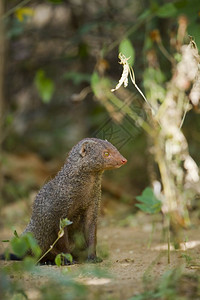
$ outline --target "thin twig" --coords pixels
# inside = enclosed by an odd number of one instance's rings
[[[60,236],[58,236],[56,240],[54,242],[44,254],[37,260],[36,264],[38,264],[48,253],[52,250],[54,246],[60,238]]]
[[[189,105],[189,101],[186,105],[184,112],[183,117],[180,124],[179,129],[181,129],[183,125],[186,115],[188,111]]]
[[[169,53],[164,46],[162,42],[163,41],[160,41],[157,43],[159,48],[162,53],[172,64],[173,66],[175,62],[174,58],[169,54]]]
[[[148,105],[152,111],[152,113],[155,113],[153,108],[149,102],[146,98],[142,91],[140,89],[137,85],[135,81],[134,73],[132,67],[130,67],[130,74],[129,72],[131,80],[134,85],[140,94]]]
[[[4,81],[5,63],[5,46],[6,48],[5,39],[5,30],[3,22],[0,22],[0,137],[3,135],[4,112]],[[2,142],[0,138],[0,206],[1,206],[2,196],[3,181],[2,166]],[[4,15],[4,9],[5,9],[4,5],[4,1],[1,0],[0,5],[0,17]]]
[[[167,237],[168,251],[168,264],[170,264],[171,260],[171,254],[170,249],[171,251],[170,246],[170,214],[168,217],[167,233]]]
[[[151,20],[154,16],[154,14],[149,15],[146,19],[142,19],[142,17],[139,21],[138,19],[137,22],[127,30],[126,30],[122,36],[120,36],[120,38],[116,40],[112,43],[103,51],[104,55],[105,55],[112,51],[115,47],[119,45],[122,40],[127,37],[134,33],[134,32],[138,30],[139,27]]]
[[[24,0],[9,10],[2,16],[1,15],[0,20],[4,20],[5,19],[12,14],[18,9],[29,3],[31,0]]]

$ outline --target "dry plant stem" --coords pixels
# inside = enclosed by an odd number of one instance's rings
[[[148,243],[147,248],[150,249],[152,243],[154,232],[155,234],[155,222],[153,219],[152,228],[149,239]]]
[[[5,57],[5,35],[4,22],[0,19],[0,137],[3,135],[3,118],[4,112],[3,114],[4,106],[4,93],[3,89],[4,79]],[[2,195],[3,177],[1,170],[2,160],[2,143],[0,138],[0,206],[1,206]],[[1,0],[0,3],[0,18],[4,15],[4,0]]]
[[[162,53],[172,64],[173,65],[174,65],[175,61],[173,57],[169,54],[165,47],[163,46],[162,41],[161,41],[157,43],[159,48]]]
[[[187,113],[190,105],[189,106],[189,102],[188,102],[185,108],[184,113],[182,118],[181,123],[179,127],[180,130],[182,127]]]
[[[171,261],[170,252],[170,243],[171,245],[170,240],[170,215],[167,216],[168,220],[167,233],[167,237],[168,251],[168,263],[169,265]]]
[[[149,278],[149,275],[155,265],[159,262],[162,257],[163,257],[164,253],[162,250],[156,257],[149,265],[145,271],[143,275],[143,278],[144,282],[148,282]]]
[[[121,106],[121,102],[119,102],[117,97],[116,97],[109,91],[108,90],[107,96],[110,101],[116,106],[121,109],[119,110],[126,115],[127,115],[136,122],[137,122],[140,127],[142,127],[151,137],[155,136],[153,135],[153,131],[152,129],[147,122],[146,122],[140,117],[135,113],[134,112],[129,106]]]
[[[162,184],[163,182],[164,194],[165,195],[168,205],[168,210],[169,212],[173,210],[174,205],[176,197],[175,192],[174,194],[172,184],[170,178],[170,177],[167,166],[167,162],[165,161],[165,157],[163,151],[162,151],[160,146],[159,143],[159,137],[157,137],[158,140],[155,141],[156,151],[156,158],[159,168],[161,176]],[[169,265],[171,260],[170,257],[170,213],[169,215],[165,215],[165,216],[167,219],[167,235],[168,253],[168,263]]]
[[[130,67],[130,74],[131,80],[133,84],[140,94],[151,109],[153,110],[152,106],[151,105],[148,101],[143,93],[137,85],[134,78],[134,73],[132,67]]]
[[[171,182],[170,177],[167,166],[167,162],[165,160],[163,151],[161,149],[159,143],[158,145],[158,141],[155,141],[156,149],[156,158],[159,168],[161,176],[161,179],[163,184],[164,194],[167,200],[168,206],[169,211],[172,211],[174,208],[174,201],[176,197],[175,193],[173,192],[173,188]]]
[[[165,163],[162,159],[162,157],[157,158],[157,160],[161,175],[163,185],[164,189],[164,193],[166,198],[168,201],[167,201],[169,208],[168,208],[170,212],[170,208],[172,205],[173,197],[173,193],[171,189],[171,185],[170,180],[168,175],[168,171]],[[164,216],[168,218],[167,227],[167,235],[168,253],[168,265],[170,262],[170,216]]]

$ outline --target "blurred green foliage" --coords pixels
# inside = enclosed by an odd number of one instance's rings
[[[133,66],[135,58],[135,51],[130,40],[129,39],[125,39],[121,41],[119,45],[119,53],[121,52],[123,54],[128,58],[129,58],[128,62],[130,66]]]
[[[195,274],[184,274],[182,268],[174,268],[170,269],[163,274],[159,280],[154,280],[154,284],[152,279],[152,281],[154,288],[150,289],[148,288],[144,288],[144,292],[133,297],[128,300],[140,300],[159,299],[174,300],[181,299],[179,300],[199,299],[199,283],[200,277],[198,272]],[[144,287],[145,285],[149,286],[151,281],[150,279],[148,282],[144,283]]]
[[[135,205],[143,211],[147,213],[155,214],[156,213],[160,212],[161,208],[161,201],[157,199],[153,192],[152,188],[147,187],[144,191],[143,191],[141,196],[137,196],[136,198],[140,203]]]
[[[14,10],[14,5],[18,5],[22,2],[8,0],[5,4],[5,17],[7,45],[4,86],[6,103],[4,129],[5,134],[2,143],[3,151],[10,153],[19,153],[34,152],[47,161],[58,159],[61,163],[65,158],[67,153],[74,144],[83,137],[94,135],[110,116],[108,98],[117,111],[125,104],[109,91],[120,77],[121,67],[116,64],[118,51],[124,52],[127,57],[131,56],[129,63],[133,64],[138,86],[143,87],[155,85],[154,92],[160,98],[165,92],[162,84],[171,76],[168,59],[159,52],[157,43],[152,37],[152,32],[157,29],[163,44],[169,53],[172,48],[171,44],[179,25],[179,17],[183,15],[187,18],[187,32],[193,36],[198,46],[200,45],[199,26],[199,5],[197,0],[159,1],[154,0],[150,1],[114,1],[104,2],[100,5],[98,1],[77,2],[69,1],[34,1],[28,2]],[[146,165],[143,154],[147,147],[147,138],[135,120],[134,113],[142,115],[142,100],[133,87],[128,88],[134,95],[132,102],[136,107],[132,114],[129,110],[129,116],[132,120],[132,127],[133,135],[121,150],[129,162],[123,172],[123,185],[134,195],[139,194],[148,184],[148,172],[144,172]],[[197,113],[193,110],[188,113],[183,129],[190,140],[189,145],[192,155],[200,162],[198,151],[200,123]],[[38,188],[34,185],[28,184],[27,188],[16,187],[11,175],[6,174],[4,184],[5,189],[4,198],[11,199],[27,196],[27,189]],[[162,68],[146,68],[147,52],[156,51]],[[111,123],[115,123],[115,128],[125,127],[130,132],[125,119],[121,125],[115,118]],[[108,177],[120,182],[120,171],[116,174],[111,172]],[[127,113],[127,106],[122,113]],[[133,179],[133,174],[140,174]],[[99,97],[105,97],[102,102]]]
[[[91,79],[91,74],[76,72],[73,71],[69,72],[65,72],[67,73],[63,74],[63,78],[66,80],[72,80],[72,82],[76,85],[80,85],[80,84],[85,82],[90,83]]]
[[[12,251],[13,254],[20,258],[23,258],[29,250],[35,258],[36,259],[40,257],[41,251],[36,241],[31,233],[27,233],[19,237],[16,231],[14,233],[14,237],[11,239],[10,244],[12,250],[9,250],[9,247],[6,251],[6,255],[9,260],[9,251]]]
[[[65,264],[64,261],[65,259],[71,263],[72,263],[73,259],[72,255],[68,253],[61,253],[57,255],[55,259],[55,262],[57,266],[60,266]]]
[[[54,89],[54,84],[52,80],[46,77],[45,71],[40,69],[41,70],[38,70],[35,76],[35,84],[39,94],[44,103],[48,103],[51,99],[53,95]]]

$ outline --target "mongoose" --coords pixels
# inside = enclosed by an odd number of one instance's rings
[[[41,249],[43,254],[48,250],[57,237],[60,219],[67,218],[74,223],[65,228],[64,236],[57,242],[51,251],[45,257],[43,261],[53,261],[58,253],[76,253],[76,247],[75,234],[82,234],[84,238],[84,247],[87,260],[99,261],[96,256],[96,242],[97,220],[101,197],[101,180],[102,174],[105,170],[118,168],[125,164],[127,161],[111,143],[105,140],[94,138],[85,138],[72,148],[68,155],[63,167],[54,178],[42,187],[35,199],[33,206],[32,215],[29,223],[23,233],[31,232],[37,241]]]

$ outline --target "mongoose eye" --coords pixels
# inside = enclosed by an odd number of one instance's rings
[[[108,151],[105,151],[104,154],[105,157],[108,157],[110,155]]]

